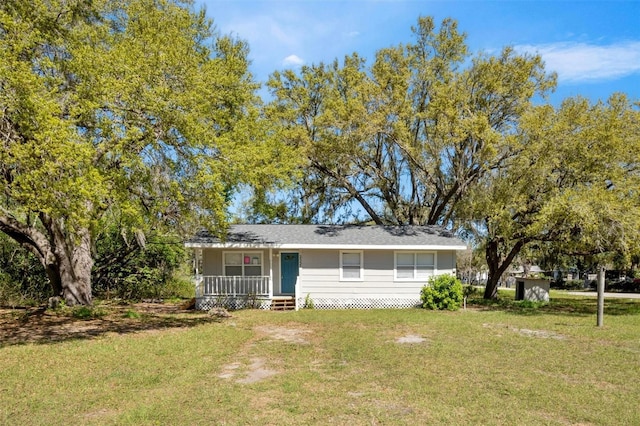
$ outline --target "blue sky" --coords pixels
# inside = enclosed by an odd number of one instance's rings
[[[558,88],[550,99],[556,104],[566,97],[581,95],[593,100],[606,99],[612,92],[626,92],[632,99],[640,100],[640,1],[480,1],[358,0],[343,1],[289,0],[196,0],[196,7],[205,7],[220,33],[231,34],[247,41],[251,49],[252,71],[258,81],[264,82],[273,71],[340,59],[354,51],[370,60],[378,49],[412,41],[411,26],[415,25],[419,16],[433,16],[438,23],[448,16],[458,21],[459,30],[467,33],[467,42],[472,52],[495,53],[508,44],[520,50],[541,53],[548,70],[558,72]]]

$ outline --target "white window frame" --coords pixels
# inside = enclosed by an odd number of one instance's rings
[[[259,251],[223,251],[222,256],[222,276],[235,276],[233,275],[226,275],[226,266],[241,266],[242,275],[238,275],[244,277],[249,276],[245,274],[245,266],[260,266],[260,273],[258,276],[264,276],[264,256],[263,252]],[[227,265],[225,262],[227,254],[240,254],[241,258],[242,258],[241,265]],[[247,256],[252,257],[257,256],[255,255],[259,256],[259,265],[251,264],[252,263],[246,264],[244,262],[244,257]]]
[[[339,261],[340,265],[340,281],[360,282],[364,280],[364,265],[363,250],[340,250],[339,257],[340,257]],[[343,259],[343,254],[358,254],[360,262],[359,276],[358,278],[346,277],[344,276]]]
[[[427,279],[423,278],[418,278],[417,257],[418,254],[433,254],[433,267],[431,276],[437,275],[437,251],[394,251],[394,281],[407,282],[423,282],[426,284]],[[413,255],[413,277],[409,278],[404,278],[398,277],[398,254],[409,254]]]

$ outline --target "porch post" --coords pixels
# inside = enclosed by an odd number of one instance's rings
[[[196,298],[201,297],[206,293],[206,284],[203,276],[201,280],[200,274],[199,265],[202,258],[202,248],[194,248],[193,267],[194,277],[193,282],[194,280],[195,294]]]
[[[269,284],[268,288],[270,301],[273,297],[273,284],[274,286],[273,279],[273,251],[272,247],[269,247]]]
[[[199,267],[203,254],[203,252],[202,248],[195,248],[194,251],[194,266],[193,264],[195,276],[196,275],[197,276],[200,274]]]

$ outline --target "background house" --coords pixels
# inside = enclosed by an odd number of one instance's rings
[[[283,304],[300,307],[311,302],[315,308],[396,308],[418,306],[420,290],[432,275],[456,273],[456,251],[466,249],[465,243],[440,227],[423,226],[284,225],[233,225],[224,239],[202,232],[185,244],[196,251],[196,307],[206,309],[219,304],[240,307],[249,304],[265,308]]]

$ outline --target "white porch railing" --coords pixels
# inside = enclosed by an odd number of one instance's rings
[[[270,276],[199,276],[196,280],[196,297],[215,296],[231,296],[231,297],[252,295],[258,297],[270,297]]]

